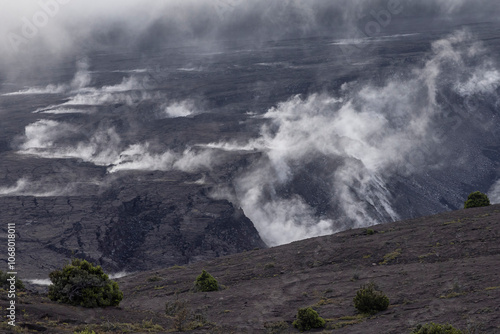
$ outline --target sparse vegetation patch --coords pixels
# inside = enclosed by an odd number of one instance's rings
[[[168,317],[172,318],[173,322],[173,329],[177,331],[193,330],[200,327],[204,326],[207,322],[206,318],[203,314],[197,313],[193,313],[189,307],[187,301],[181,300],[176,299],[175,301],[166,303],[166,307],[165,312]]]
[[[10,283],[8,280],[10,277],[7,273],[5,273],[0,270],[0,288],[7,290],[9,289]],[[24,285],[22,281],[20,279],[16,277],[15,283],[15,287],[17,291],[22,290],[24,289]]]
[[[381,265],[384,265],[389,263],[397,258],[401,255],[401,249],[398,249],[393,252],[389,253],[384,256],[384,261],[380,262]]]
[[[419,325],[415,330],[410,333],[412,334],[462,334],[463,332],[459,330],[448,324],[443,324],[430,323],[423,325]]]
[[[449,293],[445,295],[441,295],[440,298],[441,299],[449,299],[458,297],[464,295],[464,293],[452,292]]]
[[[283,333],[289,329],[289,325],[287,322],[283,321],[278,321],[280,322],[268,322],[264,324],[264,328],[266,329],[266,334],[278,334]]]
[[[326,326],[327,329],[332,330],[339,329],[347,326],[351,326],[362,322],[366,320],[366,315],[364,314],[359,314],[355,316],[344,316],[339,318],[333,319],[328,319],[327,322],[328,322]]]
[[[325,320],[319,316],[319,315],[315,310],[310,307],[304,308],[298,310],[297,316],[297,320],[293,321],[293,326],[301,331],[307,331],[316,328],[321,328],[325,326]]]
[[[390,303],[389,298],[382,292],[377,290],[375,283],[371,283],[362,286],[357,292],[353,300],[354,301],[354,305],[359,312],[373,314],[387,309]]]
[[[161,281],[162,279],[162,278],[156,275],[154,276],[152,276],[147,279],[149,283],[150,282],[154,282]]]

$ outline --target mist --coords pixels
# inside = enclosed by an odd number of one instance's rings
[[[257,47],[264,41],[315,36],[335,36],[340,38],[352,35],[372,11],[387,10],[389,5],[398,8],[398,17],[405,20],[416,18],[432,20],[437,19],[452,22],[467,20],[498,20],[499,3],[491,0],[470,1],[464,0],[427,0],[423,1],[401,0],[384,1],[380,0],[327,0],[301,1],[255,0],[251,1],[235,0],[169,0],[165,1],[149,0],[106,1],[89,4],[80,1],[58,0],[42,0],[27,2],[2,2],[0,14],[2,25],[0,32],[3,42],[0,47],[0,64],[4,65],[2,74],[17,72],[4,67],[10,63],[17,63],[17,69],[35,67],[42,71],[44,66],[72,57],[104,49],[133,50],[145,53],[167,47],[182,45],[194,45],[208,49],[217,49],[223,43],[231,41]]]
[[[0,148],[39,161],[75,161],[103,171],[101,182],[137,172],[181,172],[192,175],[213,199],[225,199],[242,208],[267,244],[273,246],[297,240],[460,207],[464,194],[474,187],[488,190],[493,202],[500,202],[496,149],[500,78],[498,56],[476,33],[484,27],[476,24],[498,20],[499,1],[435,0],[371,0],[253,1],[233,0],[103,1],[90,4],[81,1],[44,0],[29,2],[3,2],[1,6],[0,82],[4,109],[10,111],[9,117],[18,121],[9,131],[15,132],[14,139],[0,141]],[[33,180],[23,175],[7,185],[0,185],[0,196],[60,196],[74,193],[77,187],[48,187],[43,179]],[[21,121],[20,113],[30,114]]]
[[[130,170],[155,170],[162,171],[177,170],[189,172],[200,170],[208,170],[216,164],[216,154],[209,149],[186,148],[183,152],[178,153],[174,151],[155,148],[147,142],[127,146],[114,128],[98,128],[90,135],[69,124],[43,119],[27,126],[24,134],[21,138],[18,153],[27,155],[36,156],[47,159],[77,159],[97,165],[108,167],[108,173]],[[5,189],[5,193],[15,192],[27,182],[24,182],[13,190]],[[78,140],[85,137],[89,139]]]
[[[23,196],[46,197],[60,196],[71,195],[75,193],[78,186],[75,184],[70,183],[63,186],[56,185],[48,186],[49,180],[31,180],[27,178],[22,178],[17,180],[15,184],[11,186],[4,186],[0,187],[0,197],[9,196]]]
[[[407,177],[416,174],[424,174],[437,168],[450,169],[475,159],[474,146],[461,148],[461,157],[451,159],[452,139],[459,134],[458,126],[449,120],[449,105],[437,98],[445,92],[453,91],[462,98],[484,98],[488,95],[498,103],[498,65],[488,57],[488,51],[467,31],[461,30],[446,38],[432,42],[432,51],[423,66],[409,69],[408,74],[391,76],[381,85],[366,83],[345,83],[340,90],[331,94],[314,94],[306,97],[295,96],[262,115],[271,121],[261,128],[261,138],[245,143],[211,143],[208,147],[235,151],[239,150],[258,149],[265,153],[264,157],[234,182],[234,193],[237,201],[256,225],[266,242],[274,246],[303,238],[328,234],[345,228],[370,226],[382,221],[394,221],[401,218],[393,204],[395,195],[390,189],[391,180],[399,176]],[[326,193],[323,199],[332,203],[325,206],[307,202],[307,194],[295,186],[299,179],[305,177],[312,187],[324,188]],[[485,130],[482,119],[469,119],[474,110],[462,110],[471,123]],[[303,168],[310,164],[316,165],[314,172]],[[498,201],[498,185],[491,192]],[[455,64],[461,65],[452,72],[446,70]],[[320,173],[319,181],[307,173]],[[331,208],[322,212],[317,209],[322,206]],[[417,152],[424,155],[417,160]],[[434,166],[430,161],[440,161]]]

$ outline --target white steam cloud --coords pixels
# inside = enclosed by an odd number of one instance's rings
[[[50,286],[52,283],[53,282],[49,279],[27,279],[26,281],[30,283],[30,284],[44,286]]]
[[[88,114],[93,112],[93,110],[87,109],[66,108],[43,108],[35,111],[32,113],[52,114]]]
[[[157,170],[161,171],[178,170],[188,172],[193,172],[199,170],[205,170],[209,169],[216,163],[212,152],[208,151],[195,152],[191,149],[186,149],[181,155],[169,150],[160,154],[150,153],[149,144],[144,145],[138,144],[132,145],[122,152],[117,160],[113,162],[113,166],[108,169],[109,173],[113,173],[121,171],[132,170]]]
[[[56,85],[50,84],[45,87],[41,88],[32,87],[34,88],[29,88],[22,90],[14,92],[8,93],[3,94],[3,96],[27,95],[46,94],[60,94],[65,92],[66,88],[67,87]]]
[[[34,155],[45,158],[75,158],[94,163],[94,164],[104,166],[108,165],[119,157],[117,149],[122,141],[114,129],[97,130],[88,142],[80,142],[75,146],[66,143],[67,139],[81,135],[81,131],[72,125],[51,120],[41,120],[26,126],[24,140],[20,147],[19,153]]]
[[[234,181],[236,199],[255,224],[265,241],[272,245],[333,232],[348,226],[367,226],[384,220],[397,219],[399,214],[391,207],[392,196],[387,187],[395,170],[410,174],[417,168],[429,168],[409,162],[413,151],[422,146],[435,146],[436,118],[444,113],[440,95],[441,90],[448,89],[463,98],[494,93],[500,85],[500,73],[492,60],[486,60],[479,66],[470,64],[474,58],[485,59],[485,51],[464,32],[460,32],[433,43],[431,55],[424,65],[400,76],[389,78],[383,85],[347,83],[342,90],[329,94],[314,94],[307,97],[294,96],[264,114],[270,123],[261,129],[261,137],[248,143],[214,143],[178,152],[153,150],[149,143],[125,144],[114,129],[99,129],[89,136],[70,124],[48,120],[41,120],[27,126],[19,152],[47,158],[76,158],[107,167],[110,173],[128,170],[166,170],[177,169],[187,171],[209,169],[215,164],[214,151],[262,151],[263,157]],[[0,33],[11,38],[0,50],[0,66],[19,56],[39,58],[38,50],[49,50],[51,54],[71,54],[80,44],[92,51],[115,41],[110,47],[128,45],[144,50],[193,41],[217,48],[216,40],[247,40],[262,40],[335,34],[338,45],[359,42],[340,38],[349,36],[359,17],[379,8],[383,1],[361,0],[280,1],[276,0],[236,1],[176,1],[104,1],[91,5],[74,1],[64,6],[60,5],[48,24],[28,38],[22,35],[24,16],[29,21],[40,8],[35,3],[10,2],[2,12]],[[68,84],[33,87],[4,95],[43,94],[69,94],[69,101],[40,111],[46,113],[65,113],[73,110],[70,105],[100,105],[114,103],[134,104],[140,101],[162,97],[150,92],[150,83],[139,75],[142,71],[132,71],[132,75],[116,85],[97,88],[89,86],[92,82],[87,62],[82,61],[73,80]],[[405,8],[402,17],[417,15],[460,15],[469,13],[486,18],[493,18],[500,8],[499,1],[423,0],[402,2]],[[324,187],[328,190],[329,212],[319,212],[293,185],[311,166],[319,168],[324,175]],[[166,117],[185,117],[197,112],[193,102],[188,100],[161,105],[161,114]],[[0,193],[20,193],[27,184],[22,180],[14,186],[0,189]],[[12,45],[13,33],[20,37],[18,45]],[[499,189],[496,185],[491,191],[495,199]]]
[[[248,40],[255,43],[272,39],[292,38],[322,35],[348,36],[361,16],[387,7],[387,1],[377,0],[317,0],[313,1],[291,0],[249,0],[112,0],[88,3],[79,1],[46,0],[42,1],[4,1],[0,17],[1,22],[0,31],[3,41],[0,45],[0,65],[10,70],[8,63],[16,62],[27,64],[60,59],[65,56],[109,48],[139,49],[143,51],[167,46],[191,43],[215,48],[218,42],[224,40]],[[484,21],[497,20],[500,4],[495,0],[422,0],[418,1],[402,0],[398,2],[404,9],[402,16],[412,18],[428,18],[443,17],[458,21],[465,16]]]
[[[491,64],[489,68],[484,68],[480,69],[475,73],[471,74],[471,77],[464,83],[460,83],[456,85],[456,90],[463,96],[469,96],[481,93],[486,94],[490,94],[500,87],[500,72],[496,70],[491,70]]]
[[[91,75],[89,71],[89,64],[87,59],[82,59],[77,62],[77,71],[70,85],[70,86],[72,90],[77,90],[82,89],[88,86],[91,82]]]
[[[88,86],[91,82],[91,76],[89,70],[89,65],[87,59],[82,59],[77,62],[77,71],[70,84],[62,84],[58,85],[50,84],[45,87],[31,87],[20,91],[3,94],[3,96],[23,95],[46,94],[62,94],[71,91],[79,90],[84,88]]]
[[[488,196],[492,204],[500,204],[500,180],[498,180],[490,189],[488,192]]]
[[[69,184],[64,187],[48,187],[45,182],[37,181],[33,181],[26,178],[22,178],[18,180],[14,186],[0,187],[0,197],[7,196],[27,196],[46,197],[67,195],[71,193],[73,188]]]
[[[110,173],[128,170],[159,170],[163,171],[176,170],[191,172],[210,169],[216,162],[213,150],[188,148],[181,153],[168,150],[156,154],[151,148],[149,143],[141,144],[135,144],[124,147],[122,140],[113,128],[105,129],[99,129],[87,140],[79,140],[84,134],[82,130],[70,124],[49,120],[40,120],[27,126],[18,153],[27,154],[49,159],[66,159],[73,158],[92,163],[99,166],[107,166]],[[7,192],[17,190],[11,188],[3,190]],[[69,141],[79,141],[75,144],[68,144]]]
[[[76,95],[71,96],[69,100],[61,105],[63,106],[72,105],[86,105],[93,106],[118,103],[124,103],[128,105],[132,105],[142,101],[161,97],[157,94],[150,93],[146,91],[150,86],[147,77],[142,77],[130,76],[123,79],[120,83],[115,85],[105,86],[98,88],[93,87],[81,88],[74,91]]]
[[[498,74],[492,62],[486,62],[480,68],[469,64],[477,56],[484,58],[486,51],[477,43],[472,43],[472,37],[463,30],[433,43],[431,55],[422,67],[417,67],[406,76],[389,78],[383,86],[351,84],[345,84],[335,97],[324,94],[314,94],[306,98],[296,96],[268,111],[264,116],[271,122],[262,128],[261,138],[242,145],[235,143],[214,143],[206,146],[226,150],[238,150],[259,149],[265,153],[264,157],[234,181],[236,199],[257,228],[265,241],[271,245],[283,244],[295,240],[334,232],[347,226],[360,227],[397,219],[399,215],[392,207],[393,197],[387,187],[392,175],[397,172],[409,175],[417,169],[421,171],[432,167],[415,164],[412,160],[412,153],[421,147],[437,147],[434,136],[438,129],[437,120],[446,107],[439,102],[438,95],[441,90],[454,88],[462,95],[492,92],[498,87]],[[301,175],[315,172],[304,170],[304,166],[321,165],[322,161],[326,161],[324,182],[330,190],[328,199],[337,210],[334,215],[316,211],[299,192],[294,192],[294,184]],[[458,63],[460,67],[453,72],[446,69]],[[429,156],[437,152],[427,151]],[[498,193],[498,188],[492,192]]]
[[[196,108],[194,102],[191,100],[183,100],[185,101],[178,102],[174,102],[163,106],[161,109],[163,109],[163,113],[162,114],[170,118],[182,117],[186,117],[196,113]]]
[[[220,150],[229,152],[236,151],[252,151],[265,150],[266,146],[265,147],[266,143],[264,138],[258,138],[260,139],[250,141],[250,142],[243,144],[236,142],[224,142],[204,144],[196,146]]]
[[[131,71],[132,75],[128,77],[124,77],[120,83],[101,87],[90,87],[92,80],[91,72],[89,70],[88,60],[85,58],[77,62],[77,70],[72,80],[69,84],[50,84],[44,87],[32,87],[19,91],[3,94],[5,96],[44,94],[65,94],[70,98],[63,104],[39,109],[34,112],[57,114],[72,113],[89,113],[83,109],[67,108],[67,106],[96,106],[109,104],[124,103],[128,105],[132,105],[145,100],[158,99],[164,97],[159,93],[151,93],[147,91],[152,87],[147,76],[138,76],[143,71],[135,70]],[[165,113],[171,113],[177,117],[189,115],[193,112],[188,109],[193,106],[187,101],[175,104],[166,108]]]
[[[327,234],[349,227],[360,227],[400,218],[393,206],[393,195],[388,189],[393,174],[397,172],[407,175],[430,168],[424,162],[414,161],[413,152],[421,147],[435,147],[435,151],[424,151],[431,157],[440,153],[435,133],[444,129],[438,121],[448,107],[439,99],[442,90],[453,91],[463,99],[495,93],[500,84],[500,78],[495,63],[486,57],[487,51],[464,30],[434,42],[428,58],[422,65],[402,75],[390,77],[381,85],[352,82],[344,84],[340,90],[331,94],[313,94],[307,97],[295,96],[271,109],[262,116],[269,121],[261,130],[260,137],[246,143],[224,142],[197,145],[180,152],[155,148],[148,142],[131,144],[123,142],[114,129],[99,129],[90,135],[67,123],[50,120],[41,120],[27,126],[19,153],[31,154],[46,158],[75,158],[107,167],[109,173],[131,170],[179,170],[189,172],[209,170],[218,164],[217,151],[259,151],[264,154],[251,168],[238,175],[233,182],[234,191],[221,195],[238,203],[256,226],[264,240],[270,245],[278,245],[300,239]],[[118,85],[96,88],[82,87],[90,82],[85,76],[77,77],[78,94],[70,99],[67,104],[98,104],[131,98],[130,91],[138,93],[137,98],[142,99],[147,82],[134,77],[126,78]],[[302,178],[314,178],[316,173],[320,173],[313,186],[325,189],[324,209],[320,210],[295,183]],[[165,117],[184,117],[197,112],[194,101],[166,102],[161,108]],[[21,183],[14,187],[2,189],[4,193],[20,192],[25,184]],[[464,105],[464,115],[476,113],[472,106]],[[494,199],[498,191],[497,186],[491,190]],[[482,59],[481,66],[476,66],[477,59]],[[65,110],[52,107],[43,110]],[[440,160],[440,164],[454,163]]]

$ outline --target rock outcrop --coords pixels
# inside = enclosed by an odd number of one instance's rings
[[[116,179],[113,185],[100,192],[94,194],[82,192],[82,196],[28,196],[0,197],[0,203],[3,212],[0,216],[0,225],[3,230],[9,222],[16,222],[18,271],[26,278],[45,278],[50,271],[60,267],[72,257],[84,258],[101,265],[109,272],[127,271],[132,272],[184,264],[254,249],[266,247],[252,223],[241,210],[225,200],[216,200],[209,197],[210,186],[190,181],[194,176],[179,172],[134,173]]]

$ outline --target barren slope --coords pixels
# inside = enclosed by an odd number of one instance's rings
[[[21,297],[23,313],[20,322],[39,323],[53,333],[64,333],[90,325],[98,332],[141,332],[154,331],[142,320],[150,320],[164,328],[163,332],[172,327],[172,319],[164,316],[165,303],[179,299],[187,301],[191,309],[204,315],[209,324],[193,331],[211,333],[267,333],[270,325],[285,321],[288,327],[283,333],[298,332],[291,325],[298,308],[312,305],[327,321],[325,332],[346,333],[408,333],[415,325],[432,321],[453,323],[458,328],[476,327],[479,333],[500,333],[499,303],[500,291],[500,205],[484,208],[464,210],[417,219],[375,226],[372,236],[365,229],[351,230],[335,235],[306,240],[270,249],[256,250],[182,267],[176,267],[129,276],[118,280],[125,295],[120,307],[103,310],[90,310],[54,304],[43,297],[29,294]],[[391,305],[389,309],[372,317],[358,317],[352,299],[359,285],[374,281],[390,297]],[[225,288],[221,291],[209,293],[193,293],[191,289],[194,280],[203,268],[212,273]]]

